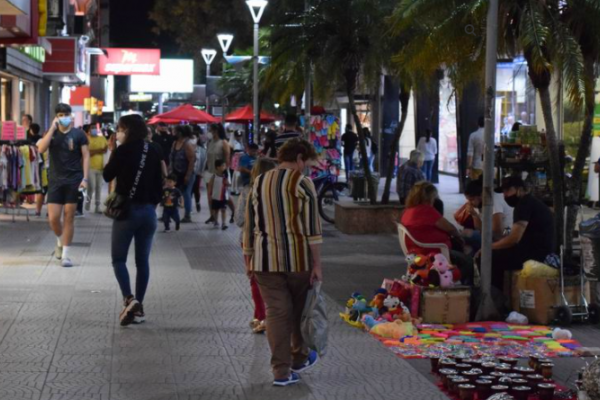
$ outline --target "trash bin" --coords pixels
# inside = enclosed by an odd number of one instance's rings
[[[350,176],[351,176],[351,195],[354,201],[367,201],[369,198],[369,186],[366,179],[364,171],[353,171]],[[376,191],[378,190],[379,183],[380,179],[380,174],[372,172],[371,175],[372,181]]]

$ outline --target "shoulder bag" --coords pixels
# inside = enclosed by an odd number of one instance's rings
[[[114,220],[123,220],[127,218],[131,201],[134,197],[146,162],[149,146],[148,142],[144,142],[144,147],[139,167],[128,197],[117,193],[116,190],[110,194],[105,203],[105,216]]]

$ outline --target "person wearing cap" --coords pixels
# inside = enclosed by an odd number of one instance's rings
[[[513,223],[510,234],[492,244],[492,285],[498,289],[503,291],[504,272],[522,269],[525,262],[532,260],[544,262],[547,257],[555,251],[555,235],[553,215],[549,207],[530,193],[525,182],[519,176],[510,176],[503,180],[502,187],[504,198],[507,204],[514,209],[513,218]]]

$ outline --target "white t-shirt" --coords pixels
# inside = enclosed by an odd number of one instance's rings
[[[435,160],[435,156],[436,156],[438,151],[437,146],[437,142],[432,136],[428,143],[426,137],[421,137],[418,143],[417,148],[424,156],[424,161],[431,161]]]
[[[493,207],[493,216],[499,213],[503,213],[503,228],[512,227],[513,223],[513,213],[514,209],[507,204],[502,193],[498,193],[494,192],[493,197],[494,204]]]
[[[509,206],[506,202],[502,193],[493,192],[493,215],[501,213],[503,214],[503,219],[502,224],[503,228],[508,228],[512,227],[513,223],[513,213],[514,209]],[[481,210],[477,209],[476,210],[481,218]]]
[[[481,128],[471,134],[469,138],[467,155],[472,157],[472,168],[477,169],[483,169],[483,163],[484,141],[484,128]]]

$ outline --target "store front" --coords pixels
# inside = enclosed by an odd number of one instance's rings
[[[514,123],[519,122],[525,125],[536,125],[536,94],[528,76],[526,62],[521,57],[511,61],[499,62],[497,66],[497,81],[496,88],[497,92],[495,128],[496,142],[500,142],[500,135],[510,132]],[[458,176],[462,154],[466,159],[466,149],[470,133],[475,130],[475,126],[465,127],[463,133],[458,130],[457,105],[454,88],[449,78],[445,77],[440,81],[439,96],[439,136],[438,141],[439,171]],[[474,98],[466,95],[464,100],[467,108],[471,108],[468,103],[484,101],[479,95]],[[476,121],[479,116],[470,115],[468,119]],[[464,143],[459,144],[459,135]]]

